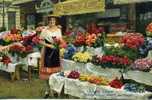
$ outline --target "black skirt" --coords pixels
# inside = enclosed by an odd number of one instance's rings
[[[51,68],[56,67],[60,67],[60,62],[59,49],[55,48],[53,48],[45,47],[44,61],[44,67],[47,67]]]

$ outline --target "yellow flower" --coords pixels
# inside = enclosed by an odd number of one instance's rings
[[[60,50],[60,56],[63,57],[64,57],[65,50],[66,49],[62,48]]]

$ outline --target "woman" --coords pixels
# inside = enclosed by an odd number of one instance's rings
[[[40,37],[45,41],[43,41],[40,43],[44,46],[41,52],[42,56],[41,54],[41,59],[40,74],[40,78],[46,80],[48,80],[50,75],[54,73],[59,72],[61,69],[60,62],[59,49],[54,47],[53,43],[54,43],[53,37],[54,39],[54,37],[58,38],[62,38],[61,29],[57,24],[57,17],[56,15],[52,15],[48,17],[48,26],[44,29],[42,31],[40,35]]]

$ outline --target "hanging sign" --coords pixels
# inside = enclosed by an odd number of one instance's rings
[[[152,1],[152,0],[114,0],[114,4],[123,4],[136,3],[147,2]]]
[[[63,2],[62,2],[55,5],[53,9],[53,13],[61,15],[72,15],[81,14],[88,13],[101,12],[105,11],[105,0],[71,0]]]

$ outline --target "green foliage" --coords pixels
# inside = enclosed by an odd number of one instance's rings
[[[114,48],[116,47],[113,47],[109,48],[105,48],[105,55],[112,55],[121,56],[125,56],[132,60],[134,60],[138,58],[139,56],[139,54],[137,50],[131,49],[126,47]]]

